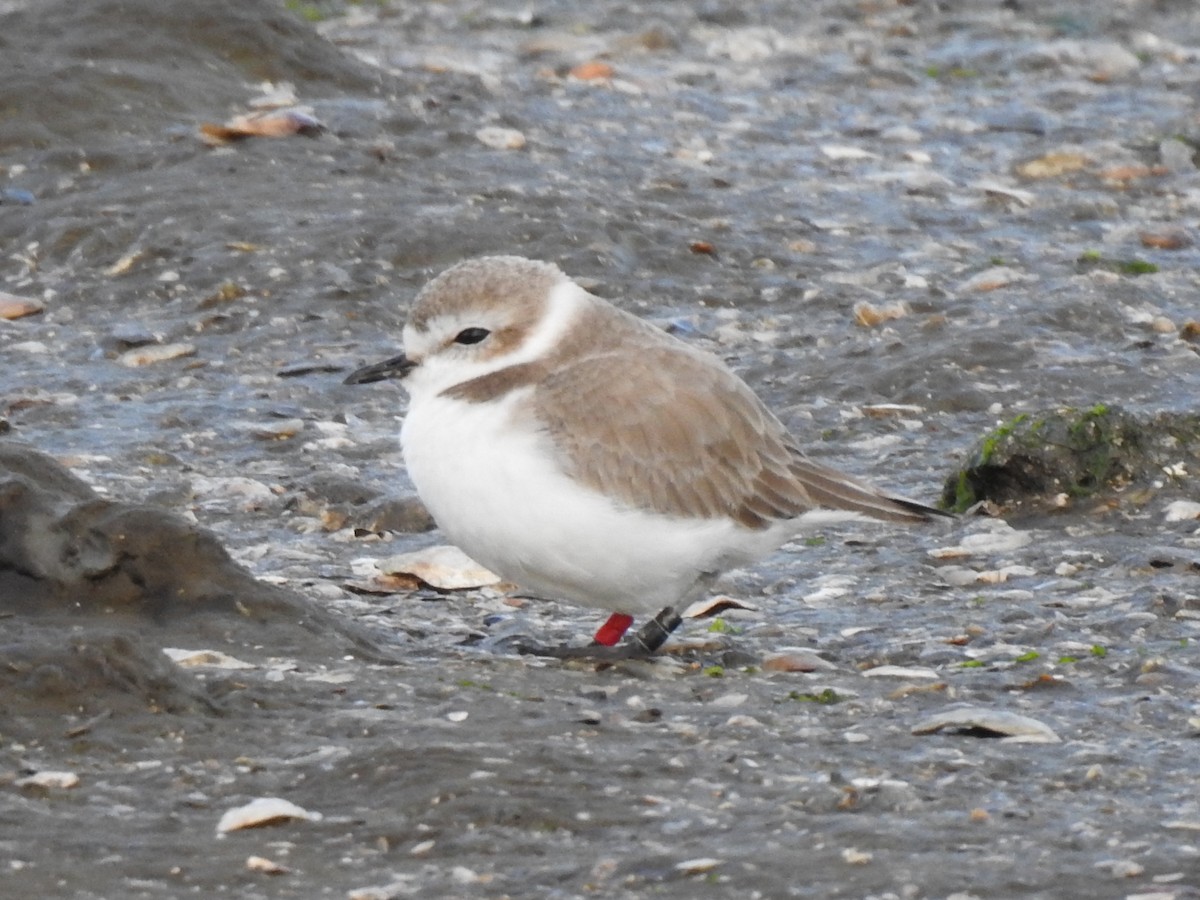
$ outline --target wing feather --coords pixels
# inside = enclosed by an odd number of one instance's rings
[[[578,344],[557,358],[534,388],[535,411],[566,471],[580,481],[630,507],[682,518],[731,517],[754,531],[817,509],[839,510],[891,521],[921,521],[942,513],[905,499],[891,497],[870,485],[806,458],[784,427],[749,388],[717,358],[689,346],[635,318],[622,313],[616,323],[607,318],[607,332],[586,351]]]

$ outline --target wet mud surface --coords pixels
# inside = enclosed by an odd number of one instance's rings
[[[394,353],[407,302],[429,276],[468,255],[505,252],[554,260],[593,290],[723,356],[770,402],[815,456],[929,502],[982,435],[1026,412],[1113,403],[1137,418],[1195,413],[1200,386],[1199,12],[1191,2],[1051,3],[555,3],[510,10],[474,3],[303,6],[319,23],[263,0],[0,3],[0,291],[45,307],[0,326],[0,860],[4,897],[1154,897],[1200,897],[1196,744],[1200,731],[1200,542],[1193,446],[1155,476],[1008,520],[972,516],[946,530],[841,529],[808,535],[720,587],[757,608],[687,625],[663,659],[602,669],[517,656],[516,639],[584,642],[598,624],[594,613],[485,591],[362,593],[372,560],[440,543],[411,496],[396,442],[404,397],[391,386],[343,387],[350,368]],[[323,132],[206,146],[198,128],[248,112],[284,81]],[[322,817],[217,835],[222,813],[259,797],[282,797]],[[1003,740],[1011,726],[1058,742]]]

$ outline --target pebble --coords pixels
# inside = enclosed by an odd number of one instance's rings
[[[993,266],[978,273],[974,276],[959,284],[958,290],[962,292],[971,292],[980,293],[992,291],[1028,280],[1028,276],[1012,267],[1002,266]]]
[[[732,708],[745,704],[749,698],[749,695],[744,693],[734,693],[730,692],[714,698],[711,702],[712,706],[720,708]]]
[[[1130,75],[1142,65],[1138,57],[1117,43],[1108,41],[1063,39],[1036,46],[1029,56],[1037,64],[1036,57],[1048,57],[1055,63],[1079,67],[1094,80],[1105,81]]]
[[[932,549],[927,552],[930,557],[937,559],[950,559],[1010,552],[1026,546],[1032,542],[1032,535],[1027,532],[1018,531],[1003,523],[998,523],[992,531],[975,533],[963,537],[958,545]]]
[[[1177,138],[1169,138],[1162,141],[1159,146],[1159,152],[1164,166],[1171,172],[1175,174],[1186,174],[1195,172],[1197,167],[1193,159],[1194,150],[1192,146]]]
[[[138,322],[124,322],[113,326],[109,333],[109,338],[112,344],[125,349],[129,349],[157,343],[163,341],[163,335],[155,332]]]
[[[1027,178],[1034,179],[1044,179],[1055,178],[1084,169],[1089,164],[1089,159],[1083,154],[1072,151],[1055,151],[1021,164],[1016,169],[1017,173]]]
[[[842,145],[822,145],[819,150],[828,158],[836,161],[853,160],[880,159],[877,154],[858,147]]]
[[[858,301],[853,308],[854,319],[857,325],[865,327],[872,327],[907,316],[910,311],[908,305],[902,301],[895,301],[886,304],[876,305],[866,301]]]
[[[1200,519],[1200,502],[1185,500],[1171,502],[1166,508],[1164,516],[1166,522],[1174,522]]]
[[[287,419],[277,420],[266,423],[247,426],[253,437],[260,440],[285,440],[294,437],[305,429],[305,420],[298,418],[289,418]]]
[[[569,72],[569,76],[575,79],[583,81],[602,81],[611,80],[615,74],[613,66],[605,61],[593,60],[574,66]]]
[[[1030,191],[1017,188],[991,180],[981,180],[974,183],[973,187],[982,191],[987,195],[1011,200],[1024,206],[1032,206],[1037,196]]]
[[[758,719],[752,716],[744,714],[740,714],[732,716],[726,720],[725,725],[732,728],[759,728],[763,727],[763,723]]]
[[[49,348],[44,342],[38,341],[25,341],[11,344],[7,346],[7,350],[42,355],[49,353]]]
[[[1145,867],[1133,860],[1103,860],[1094,864],[1098,868],[1108,869],[1114,877],[1121,878],[1125,878],[1136,877],[1142,875]]]
[[[715,858],[696,858],[680,862],[675,865],[675,869],[681,873],[689,875],[702,874],[711,871],[721,865],[723,861]]]
[[[1169,317],[1158,315],[1153,317],[1150,323],[1151,330],[1159,334],[1173,334],[1177,331],[1175,323]]]
[[[865,416],[872,418],[901,418],[907,415],[919,416],[925,412],[924,408],[918,405],[890,403],[882,403],[878,404],[866,405],[860,407]]]
[[[413,887],[409,880],[401,880],[385,885],[375,886],[353,889],[347,893],[347,900],[396,900],[401,897],[411,896],[414,892]]]
[[[36,787],[46,789],[68,789],[76,787],[81,781],[75,772],[45,770],[18,779],[14,782],[16,787]]]
[[[484,145],[496,150],[516,150],[524,148],[526,144],[526,137],[520,130],[495,126],[487,126],[475,131],[475,137]]]
[[[278,863],[264,857],[258,856],[251,856],[247,858],[245,865],[249,871],[272,875],[290,874],[290,869]]]
[[[908,679],[927,679],[936,680],[939,676],[935,670],[925,667],[909,667],[893,665],[883,665],[865,670],[861,673],[863,677],[890,677]]]
[[[41,313],[45,310],[45,302],[34,298],[28,298],[0,291],[0,319],[12,320]]]
[[[191,477],[191,487],[194,495],[204,503],[236,501],[240,510],[249,512],[273,506],[280,500],[277,496],[266,484],[254,479],[239,476],[211,477],[197,475]]]
[[[783,672],[810,672],[836,669],[835,665],[810,651],[802,650],[776,652],[763,657],[761,667],[764,671]]]
[[[253,664],[243,661],[217,650],[193,650],[165,647],[162,652],[180,667],[206,667],[222,669],[252,669],[257,667]]]
[[[119,355],[116,361],[120,364],[127,367],[139,367],[182,357],[195,355],[196,349],[194,345],[187,343],[169,343],[131,349]]]
[[[36,199],[33,193],[24,189],[7,187],[0,190],[0,203],[10,203],[18,205],[33,205]]]
[[[480,882],[480,876],[473,870],[465,866],[458,865],[451,868],[450,873],[451,880],[460,885],[468,885]]]

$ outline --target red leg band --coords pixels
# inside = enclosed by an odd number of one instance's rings
[[[594,636],[594,641],[598,644],[605,646],[612,646],[618,643],[621,638],[634,621],[633,617],[622,613],[613,613],[608,619],[597,631]]]

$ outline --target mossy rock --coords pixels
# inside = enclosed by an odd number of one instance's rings
[[[966,465],[948,478],[943,491],[943,504],[959,512],[986,499],[1004,506],[1044,500],[1063,494],[1076,498],[1118,490],[1131,484],[1165,478],[1165,468],[1184,462],[1186,470],[1195,472],[1200,463],[1200,415],[1162,413],[1152,417],[1138,417],[1118,407],[1099,404],[1088,409],[1067,408],[1020,415],[990,432],[973,447]]]

